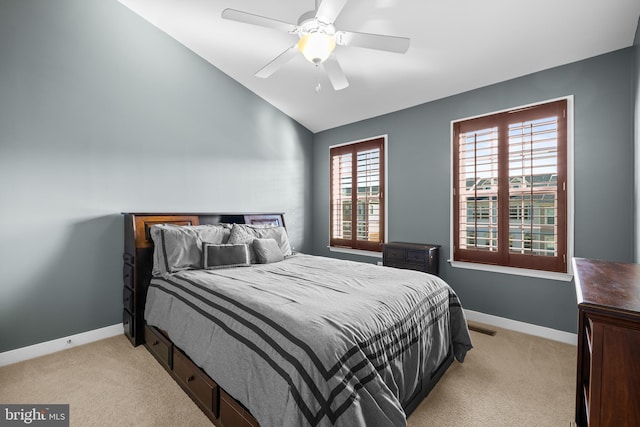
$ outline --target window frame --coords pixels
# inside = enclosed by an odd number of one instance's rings
[[[567,96],[471,117],[451,121],[451,178],[450,257],[449,262],[454,267],[521,275],[567,281],[572,279],[572,267],[570,261],[573,255],[573,245],[574,241],[573,226],[573,96]],[[462,123],[481,123],[493,120],[504,123],[507,116],[511,114],[515,115],[539,107],[554,104],[559,102],[566,102],[566,127],[564,159],[557,160],[564,165],[564,190],[559,183],[559,192],[564,191],[565,209],[565,227],[562,233],[565,237],[564,249],[559,247],[559,256],[565,255],[562,261],[562,268],[557,268],[557,265],[549,267],[549,262],[536,263],[530,264],[521,262],[523,257],[531,259],[530,255],[509,254],[509,244],[500,255],[490,254],[481,254],[477,259],[465,252],[463,257],[458,247],[458,217],[460,206],[456,193],[458,171],[456,167],[459,141],[456,140],[456,126]],[[505,211],[500,218],[502,225],[498,225],[499,229],[498,233],[508,233],[509,227],[509,190],[501,192],[502,202],[505,206]],[[504,168],[509,166],[507,161],[502,163],[503,186],[505,178],[508,186],[509,179]],[[508,147],[504,147],[501,156],[508,155]],[[518,262],[509,263],[510,259]],[[464,126],[461,132],[465,132]],[[545,258],[541,256],[533,258]]]
[[[328,249],[331,251],[378,257],[382,257],[382,246],[386,241],[388,223],[387,218],[388,208],[386,191],[388,182],[387,165],[387,153],[388,149],[387,134],[330,146],[329,151],[329,241]],[[381,146],[379,167],[380,179],[380,223],[379,227],[380,241],[374,242],[360,241],[356,239],[357,233],[352,234],[352,240],[333,238],[333,226],[334,222],[333,211],[333,197],[332,192],[333,166],[332,157],[335,153],[342,154],[349,152],[354,153],[376,146]],[[357,164],[357,157],[354,156],[352,165],[354,169]],[[357,191],[352,193],[352,199],[357,199]],[[357,211],[352,209],[352,217],[357,215]],[[358,206],[352,203],[352,206]]]

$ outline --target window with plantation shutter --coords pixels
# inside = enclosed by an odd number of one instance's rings
[[[384,241],[384,137],[330,148],[330,210],[330,246],[373,251],[381,251],[381,245]]]
[[[453,123],[454,189],[454,222],[453,243],[454,261],[462,261],[557,272],[567,272],[567,100],[562,100]]]

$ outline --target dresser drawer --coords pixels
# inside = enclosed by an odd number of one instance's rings
[[[134,311],[134,305],[133,290],[127,286],[123,287],[123,307],[131,313],[135,312]]]
[[[172,369],[172,360],[173,354],[172,349],[172,345],[167,338],[158,331],[146,324],[144,329],[145,345],[152,355],[166,368],[170,370]]]
[[[131,313],[125,309],[124,311],[123,309],[123,322],[124,332],[130,339],[134,337],[134,322],[133,317]]]
[[[133,266],[129,264],[125,263],[123,266],[123,280],[124,286],[131,288],[133,288]]]
[[[189,358],[176,348],[174,346],[173,353],[173,372],[180,385],[187,390],[192,399],[204,410],[212,413],[216,419],[218,416],[218,389],[217,384],[203,373]]]
[[[224,427],[259,427],[257,420],[244,408],[233,399],[225,392],[221,389],[220,396],[220,419]]]

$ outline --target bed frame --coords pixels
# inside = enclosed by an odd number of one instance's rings
[[[153,244],[148,230],[156,224],[197,225],[224,223],[285,225],[283,213],[218,214],[214,213],[124,213],[123,296],[123,322],[126,336],[134,346],[144,344],[147,349],[210,419],[217,427],[259,427],[257,420],[238,402],[218,386],[216,382],[190,360],[179,348],[175,346],[164,332],[145,324],[144,313],[147,289],[152,276],[153,252]],[[453,352],[451,346],[447,357],[433,373],[426,373],[422,380],[422,385],[404,407],[407,416],[414,410],[435,385],[453,361]]]

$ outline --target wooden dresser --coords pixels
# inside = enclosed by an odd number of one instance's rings
[[[383,265],[392,267],[422,271],[428,273],[435,275],[439,275],[439,251],[440,245],[423,244],[400,242],[391,242],[383,244]]]
[[[579,427],[632,427],[640,426],[640,265],[576,258],[573,259],[579,315],[576,398],[576,422]]]

